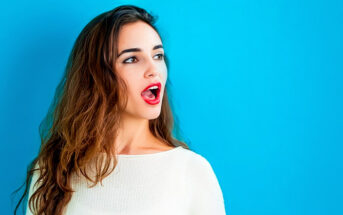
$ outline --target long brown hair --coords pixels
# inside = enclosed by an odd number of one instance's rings
[[[25,190],[14,210],[14,215],[23,199],[28,193],[34,172],[39,170],[39,176],[37,181],[39,185],[28,201],[29,208],[38,215],[49,214],[61,215],[72,196],[71,177],[72,172],[79,172],[95,185],[100,182],[113,171],[117,163],[117,159],[114,153],[114,140],[117,133],[120,114],[124,109],[127,101],[126,92],[127,88],[123,80],[119,78],[114,69],[114,63],[117,56],[117,40],[120,27],[128,23],[143,21],[151,26],[158,32],[154,25],[156,18],[143,9],[132,5],[122,5],[99,15],[93,19],[86,25],[77,38],[71,51],[62,80],[57,87],[55,96],[47,114],[39,126],[39,131],[41,139],[41,144],[38,155],[29,165],[25,182],[16,192],[26,183]],[[162,102],[161,112],[158,118],[149,121],[149,129],[155,137],[171,146],[181,146],[186,149],[190,149],[184,142],[173,137],[172,130],[176,129],[176,135],[181,137],[181,131],[177,124],[174,124],[176,117],[171,109],[167,93],[170,83],[168,79]],[[86,167],[95,157],[96,163],[96,176],[94,181],[87,173]],[[100,151],[108,156],[104,160],[99,158]],[[167,69],[169,64],[165,54]]]

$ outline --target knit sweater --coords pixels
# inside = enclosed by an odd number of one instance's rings
[[[222,191],[216,176],[209,162],[203,156],[185,148],[179,146],[170,150],[149,154],[129,155],[117,154],[118,161],[117,165],[112,173],[103,179],[102,183],[90,188],[91,182],[87,181],[84,176],[78,176],[74,174],[71,185],[74,191],[72,197],[65,210],[65,215],[163,215],[225,215],[225,209]],[[35,172],[30,185],[29,198],[37,187],[32,185],[37,181],[38,174]],[[33,215],[27,205],[26,210],[26,215]]]

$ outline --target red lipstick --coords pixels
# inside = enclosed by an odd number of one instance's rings
[[[159,81],[158,83],[154,83],[147,86],[141,93],[141,95],[144,101],[149,104],[152,105],[158,104],[160,102],[160,98],[161,84]],[[152,89],[149,89],[150,88]]]

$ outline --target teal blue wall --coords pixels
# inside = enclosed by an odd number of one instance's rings
[[[50,0],[26,1],[14,0],[1,5],[0,54],[0,108],[2,147],[3,155],[0,162],[2,191],[0,195],[2,214],[10,214],[14,207],[9,194],[24,181],[27,164],[37,155],[39,147],[38,125],[43,118],[53,97],[55,89],[62,75],[69,52],[79,32],[93,17],[118,5],[129,3],[142,7],[159,16],[157,24],[164,39],[164,46],[171,63],[169,77],[173,85],[173,100],[185,138],[193,149],[207,158],[215,171],[223,191],[227,213],[234,215],[306,215],[343,214],[343,164],[342,152],[343,134],[343,62],[343,1],[324,0],[302,1],[297,0],[269,1],[225,0],[219,1],[104,1],[54,1]]]

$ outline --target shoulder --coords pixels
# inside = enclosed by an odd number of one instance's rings
[[[36,185],[37,187],[39,182],[37,182],[41,172],[40,169],[40,165],[39,167],[38,161],[34,166],[34,171],[32,175],[31,184],[30,182],[31,188],[32,189],[36,189]]]
[[[213,188],[217,190],[220,190],[219,182],[212,166],[208,159],[201,154],[198,153],[191,150],[185,150],[187,149],[183,150],[182,149],[183,157],[183,161],[182,161],[186,169],[187,179],[191,185],[191,186],[195,186],[208,187]]]
[[[220,184],[210,162],[202,155],[193,151],[188,150],[184,150],[186,161],[185,165],[187,170],[186,173],[187,188],[190,195],[189,201],[191,210],[194,214],[205,215],[212,214],[225,215],[225,208],[223,195]]]
[[[33,213],[30,208],[29,205],[29,201],[34,192],[36,191],[41,184],[40,180],[39,182],[38,180],[40,176],[40,168],[38,162],[37,162],[34,167],[35,170],[32,175],[29,186],[28,195],[28,200],[26,204],[26,215],[32,215]]]
[[[206,158],[202,155],[194,151],[186,149],[183,150],[183,153],[184,161],[187,168],[196,174],[206,174],[214,172],[210,163],[207,158]]]

